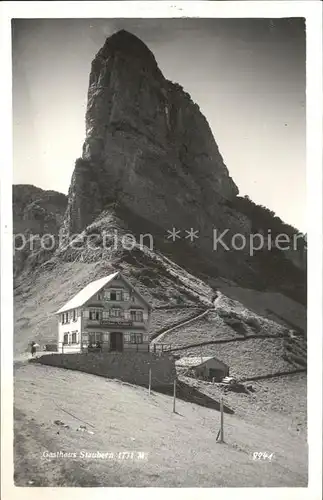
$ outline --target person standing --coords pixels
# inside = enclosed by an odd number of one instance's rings
[[[36,344],[33,340],[31,343],[31,354],[33,358],[36,353]]]

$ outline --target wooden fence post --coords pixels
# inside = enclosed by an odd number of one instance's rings
[[[176,413],[176,377],[174,380],[174,388],[173,403],[173,413]]]
[[[220,441],[218,442],[223,443],[224,441],[224,423],[223,406],[223,396],[221,396],[220,403],[221,420],[220,423]]]
[[[149,396],[151,393],[151,368],[149,368]]]

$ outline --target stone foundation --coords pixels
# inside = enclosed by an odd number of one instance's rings
[[[176,377],[175,360],[170,356],[165,354],[157,355],[153,353],[134,353],[130,352],[118,353],[111,353],[104,352],[100,353],[92,353],[50,354],[39,357],[35,361],[47,365],[81,371],[109,378],[115,378],[130,383],[143,386],[148,386],[149,382],[149,368],[151,368],[151,387],[156,390],[159,388],[165,388],[172,385]]]

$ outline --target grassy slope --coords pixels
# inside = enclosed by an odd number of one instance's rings
[[[258,314],[272,319],[292,328],[289,324],[289,322],[294,323],[296,327],[306,331],[306,309],[303,305],[280,293],[253,290],[236,286],[229,286],[220,280],[216,282],[217,287],[223,294],[232,299],[241,303],[250,310]],[[279,317],[285,318],[287,322],[280,321]],[[278,314],[280,316],[275,316],[268,311]]]
[[[168,333],[163,334],[161,338],[162,342],[170,343],[175,346],[181,346],[204,342],[217,341],[227,339],[235,339],[243,337],[254,336],[255,332],[244,320],[242,316],[239,319],[239,329],[227,323],[217,311],[210,311],[208,314],[197,320],[182,328],[179,326],[174,330]],[[272,322],[269,326],[264,320],[262,323],[262,318],[257,318],[261,328],[257,334],[260,338],[263,335],[278,335],[284,330],[278,325]]]
[[[160,338],[160,342],[170,343],[174,347],[187,345],[201,342],[205,342],[220,339],[233,339],[237,337],[234,331],[223,322],[223,321],[215,312],[211,311],[206,315],[199,319],[183,327],[178,327],[174,330],[168,333],[166,331]]]
[[[227,343],[185,349],[177,352],[183,356],[214,356],[226,363],[230,368],[230,375],[235,377],[247,379],[253,377],[274,374],[279,372],[292,371],[296,369],[293,366],[282,358],[283,348],[283,339],[264,339],[258,338],[235,342],[234,341]]]
[[[151,332],[152,334],[159,331],[160,329],[169,328],[173,325],[179,322],[183,322],[203,311],[203,309],[197,307],[191,306],[193,307],[185,308],[175,307],[171,309],[155,309],[153,312],[151,322]]]
[[[177,400],[177,414],[172,414],[172,397],[153,393],[150,397],[144,388],[135,387],[91,375],[40,365],[21,365],[16,369],[15,378],[16,434],[15,479],[17,485],[25,486],[32,479],[35,486],[167,486],[198,487],[235,486],[307,486],[307,450],[305,438],[289,429],[289,420],[283,416],[275,420],[271,413],[257,421],[245,419],[238,415],[225,416],[225,445],[215,443],[220,420],[218,412]],[[44,459],[41,454],[46,450],[53,452],[63,450],[67,452],[92,451],[148,451],[148,459],[145,463],[125,461],[120,462],[97,459]],[[271,463],[263,461],[256,462],[250,457],[254,451],[264,451],[276,453]],[[94,434],[76,431],[81,422],[63,412],[59,407],[63,408],[84,421],[92,424],[94,428],[87,426]],[[70,425],[68,429],[57,427],[54,422],[57,418]]]
[[[254,392],[239,393],[231,391],[225,392],[225,388],[219,385],[197,380],[193,381],[185,376],[180,377],[184,382],[192,384],[200,391],[217,400],[224,394],[225,400],[231,408],[234,408],[235,414],[255,423],[262,423],[265,419],[269,418],[273,427],[282,419],[288,423],[289,430],[302,435],[306,440],[307,426],[307,411],[306,404],[307,378],[305,373],[296,373],[280,377],[274,377],[270,379],[253,381],[251,383]]]

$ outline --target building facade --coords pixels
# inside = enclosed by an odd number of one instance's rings
[[[58,319],[58,352],[81,352],[95,347],[98,341],[103,350],[122,352],[127,349],[141,350],[149,350],[149,329],[151,306],[121,273],[117,272],[93,282],[88,285],[56,312]]]

